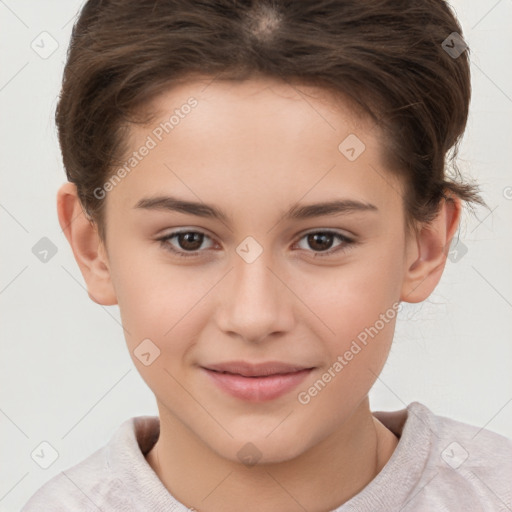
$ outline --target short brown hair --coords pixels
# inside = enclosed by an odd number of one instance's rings
[[[88,0],[73,28],[56,116],[60,144],[68,180],[75,183],[84,210],[97,224],[100,236],[105,240],[104,201],[95,196],[94,191],[108,180],[126,149],[126,125],[132,122],[145,122],[134,115],[156,95],[192,73],[242,81],[256,74],[325,88],[351,100],[352,105],[377,123],[386,142],[384,148],[387,167],[406,178],[405,206],[408,220],[429,221],[435,216],[443,198],[452,193],[469,203],[486,204],[479,195],[477,185],[463,183],[455,163],[460,139],[466,126],[471,92],[468,48],[455,58],[441,44],[455,32],[462,37],[462,30],[452,10],[444,0],[144,0]],[[454,177],[447,178],[448,162]]]

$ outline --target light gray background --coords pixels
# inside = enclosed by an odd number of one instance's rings
[[[57,221],[55,192],[65,180],[53,119],[65,56],[74,17],[81,3],[76,1],[0,0],[1,50],[0,82],[2,183],[0,201],[2,263],[0,275],[1,326],[0,389],[1,464],[0,473],[0,512],[19,510],[36,489],[60,471],[82,460],[107,442],[122,421],[134,415],[157,414],[154,397],[136,371],[126,348],[117,306],[101,307],[88,299],[79,269]],[[461,20],[466,40],[471,49],[473,94],[469,123],[460,155],[460,170],[479,181],[492,212],[478,208],[476,220],[465,214],[459,237],[468,250],[456,264],[449,260],[442,281],[428,302],[406,308],[400,318],[391,355],[371,394],[372,410],[399,410],[412,401],[420,401],[438,413],[512,437],[512,238],[510,232],[512,210],[512,142],[512,68],[509,64],[512,46],[512,0],[459,0],[451,2]],[[45,440],[60,454],[48,469],[42,469],[30,455]],[[60,46],[49,58],[43,58],[31,48],[32,41],[42,46],[40,34],[46,30]],[[31,251],[42,237],[47,237],[57,246],[57,254],[44,264]]]

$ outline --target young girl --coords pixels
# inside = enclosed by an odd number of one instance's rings
[[[463,202],[484,204],[475,186],[446,177],[447,151],[456,149],[465,128],[470,97],[469,61],[460,26],[443,0],[301,0],[189,1],[91,0],[86,3],[74,28],[56,118],[68,181],[58,193],[58,217],[86,282],[90,299],[102,305],[119,304],[127,346],[136,367],[156,398],[160,416],[134,417],[123,423],[107,445],[47,482],[28,502],[23,511],[115,510],[146,511],[191,510],[210,512],[262,511],[494,511],[511,509],[512,442],[493,432],[436,415],[418,401],[397,412],[371,412],[367,396],[387,360],[401,303],[427,300],[441,278],[451,242],[458,227]]]

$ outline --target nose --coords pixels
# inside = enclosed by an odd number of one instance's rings
[[[223,332],[232,336],[237,336],[249,342],[255,343],[288,331],[292,329],[294,320],[293,309],[293,295],[286,283],[286,277],[281,276],[275,269],[269,251],[263,251],[254,261],[249,262],[236,255],[234,259],[234,267],[220,289],[218,300],[217,320],[219,327]]]

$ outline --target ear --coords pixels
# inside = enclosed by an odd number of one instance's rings
[[[454,195],[450,194],[444,199],[438,214],[431,222],[420,225],[415,233],[409,233],[406,250],[406,272],[403,283],[400,300],[405,302],[416,303],[425,300],[432,292],[440,281],[444,268],[452,239],[459,224],[461,211],[461,200]]]
[[[86,282],[89,297],[99,305],[113,305],[118,303],[111,279],[106,250],[98,234],[96,225],[86,215],[79,200],[75,184],[67,182],[60,187],[57,194],[57,207],[59,223],[71,247],[82,274]]]

